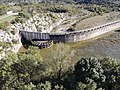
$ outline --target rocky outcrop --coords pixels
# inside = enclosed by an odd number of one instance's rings
[[[12,51],[17,53],[22,45],[20,41],[19,30],[14,28],[14,25],[12,25],[8,28],[10,29],[5,31],[6,30],[0,30],[0,59],[1,61],[2,57],[4,57],[7,51],[11,50]]]
[[[31,19],[22,24],[20,23],[14,24],[14,28],[17,29],[19,29],[21,31],[33,31],[36,32],[34,31],[45,32],[43,33],[48,32],[54,31],[52,32],[58,31],[56,32],[62,31],[67,29],[73,24],[79,20],[79,15],[77,16],[78,15],[69,16],[69,14],[67,13],[41,13],[43,14],[38,14],[31,18],[29,18]]]

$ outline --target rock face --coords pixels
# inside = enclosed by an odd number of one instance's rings
[[[18,32],[12,31],[6,31],[0,30],[0,42],[9,42],[18,41],[19,36],[19,32],[17,31]],[[12,32],[13,32],[13,33],[12,34]]]
[[[41,13],[43,14],[38,14],[34,16],[31,18],[29,19],[31,20],[25,21],[27,22],[22,24],[20,23],[14,24],[14,29],[18,29],[22,31],[24,30],[25,31],[32,31],[36,32],[34,31],[44,32],[48,32],[55,31],[53,32],[58,31],[56,32],[62,31],[68,29],[71,25],[72,24],[73,24],[79,20],[79,16],[74,16],[76,15],[71,16],[70,17],[68,13]]]
[[[14,52],[18,52],[19,49],[22,45],[20,41],[19,32],[19,30],[15,30],[13,27],[15,26],[13,25],[12,24],[9,28],[9,31],[0,30],[0,59],[1,61],[2,57],[4,57],[7,51],[10,50]],[[14,47],[18,46],[17,47],[17,48]]]

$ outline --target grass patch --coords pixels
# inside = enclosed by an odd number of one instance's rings
[[[7,17],[6,15],[4,19],[4,16],[1,20],[0,18],[0,23],[2,23],[6,21],[10,22],[10,21],[15,19],[17,17],[15,16],[9,16]]]
[[[74,26],[74,29],[77,30],[81,30],[89,28],[93,28],[93,27],[107,23],[114,21],[119,20],[120,18],[114,18],[110,20],[107,19],[111,16],[112,13],[113,15],[113,12],[109,13],[107,13],[102,15],[101,17],[101,15],[88,18],[76,23]],[[116,13],[116,12],[115,11],[115,13]]]

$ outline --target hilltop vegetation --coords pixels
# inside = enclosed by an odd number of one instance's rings
[[[79,17],[74,20],[78,20],[78,23],[83,20],[87,18],[92,17],[99,15],[104,15],[102,14],[107,13],[115,11],[119,12],[119,6],[118,4],[114,4],[104,3],[105,4],[97,3],[88,3],[82,2],[82,4],[80,0],[80,3],[79,0],[77,1],[67,0],[63,0],[59,1],[53,0],[53,2],[48,0],[41,1],[40,3],[33,3],[33,1],[31,0],[31,4],[30,1],[30,0],[29,1],[25,0],[25,1],[23,0],[18,3],[13,3],[11,2],[16,2],[19,0],[13,1],[8,1],[7,0],[3,2],[1,1],[3,3],[7,2],[6,3],[6,4],[11,3],[10,5],[5,5],[3,4],[0,8],[0,15],[4,15],[7,11],[12,10],[14,12],[18,12],[18,15],[13,17],[8,21],[12,24],[19,23],[24,23],[28,20],[33,17],[37,14],[44,14],[45,18],[51,18],[48,22],[51,20],[54,22],[60,19],[56,16],[55,16],[50,13],[67,13],[68,15],[64,14],[69,18],[63,21],[62,26],[63,28],[66,24],[67,27],[66,23],[70,23],[69,20],[70,22],[70,17]],[[72,30],[76,30],[76,22],[73,23],[69,25],[69,28],[65,28],[63,29],[68,29],[70,28]],[[60,26],[55,25],[58,27],[53,27],[53,31],[56,31]],[[0,25],[2,27],[0,28],[7,29],[3,27],[2,26],[4,25]],[[33,24],[38,21],[36,21],[34,20]],[[6,22],[1,23],[3,24]],[[11,21],[10,21],[11,19],[13,20]],[[41,30],[42,29],[38,30],[41,31]],[[22,2],[24,3],[19,3]],[[67,3],[70,2],[72,3]],[[75,3],[76,2],[77,2],[79,3]],[[37,25],[36,28],[38,27]],[[3,21],[5,21],[4,19]],[[12,4],[14,5],[11,5]],[[47,13],[49,14],[46,14]],[[63,25],[64,23],[64,26]]]
[[[9,0],[1,0],[0,3],[8,4],[9,3],[32,3],[45,2],[55,2],[53,3],[58,2],[56,3],[60,2],[58,3],[62,2],[71,3],[69,2],[73,3],[75,1],[71,0],[58,0],[60,1],[56,0],[37,0],[39,1],[35,0],[37,1],[33,0],[11,0],[13,1]]]
[[[0,7],[0,15],[4,15],[7,11],[12,10],[14,12],[20,12],[19,16],[15,19],[18,23],[18,21],[23,22],[27,20],[22,20],[26,18],[28,19],[38,13],[54,12],[55,13],[69,13],[75,15],[75,14],[79,14],[83,12],[84,13],[83,11],[86,10],[93,13],[93,16],[97,15],[101,15],[105,13],[107,13],[113,11],[120,11],[120,5],[119,3],[115,3],[111,2],[112,0],[110,2],[105,0],[102,0],[100,3],[99,0],[95,1],[97,0],[73,0],[75,1],[71,0],[51,0],[53,1],[49,0],[39,0],[41,1],[29,0],[1,0],[0,2],[2,5]]]
[[[77,2],[90,3],[95,3],[102,2],[100,3],[107,2],[105,3],[109,2],[114,3],[119,2],[119,0],[58,0],[60,1],[56,0],[11,0],[13,1],[9,0],[1,0],[0,3],[6,3],[4,4],[11,3],[27,3],[25,2],[29,3],[33,3],[36,2],[34,3],[41,2],[60,2],[73,3]]]

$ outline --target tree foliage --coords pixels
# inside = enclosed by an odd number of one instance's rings
[[[53,73],[54,71],[54,75],[56,72],[56,76],[60,81],[63,72],[66,71],[71,67],[72,67],[73,63],[72,62],[72,57],[74,56],[74,52],[76,52],[72,50],[72,52],[69,47],[70,46],[65,46],[64,44],[60,43],[61,44],[57,44],[57,46],[52,50],[50,52],[47,58],[48,58],[50,62],[49,63],[50,66],[52,70]]]
[[[10,23],[6,21],[2,23],[0,23],[0,29],[6,30],[7,28],[10,24]]]
[[[23,54],[19,54],[17,55],[11,52],[10,52],[1,60],[0,65],[1,66],[0,69],[0,79],[1,79],[0,81],[1,89],[3,89],[3,90],[8,88],[11,89],[15,87],[18,89],[21,87],[16,87],[20,85],[30,84],[30,82],[35,82],[37,80],[39,81],[42,77],[43,74],[44,76],[45,70],[46,65],[42,63],[42,59],[41,56],[37,55],[39,54],[32,49],[34,48],[30,49],[29,48],[28,52],[27,52]]]
[[[87,85],[88,85],[86,88],[88,87],[91,88],[94,88],[94,89],[91,89],[91,90],[95,90],[96,87],[97,88],[101,88],[101,87],[106,90],[116,90],[115,87],[120,85],[119,81],[120,79],[119,74],[120,76],[119,72],[120,74],[120,63],[117,61],[110,58],[105,58],[101,60],[101,59],[90,58],[86,59],[87,58],[82,58],[80,61],[79,60],[75,66],[75,72],[74,70],[76,80],[78,81],[76,82],[81,82]],[[91,87],[88,86],[91,85],[89,86]]]
[[[64,44],[60,44],[54,48],[53,52],[50,53],[49,62],[45,62],[46,59],[42,58],[39,53],[37,47],[32,47],[32,46],[24,53],[20,53],[16,54],[10,51],[7,54],[0,62],[0,90],[119,90],[120,84],[120,64],[118,61],[111,58],[95,59],[97,58],[84,58],[80,59],[77,63],[73,65],[71,62],[72,56],[75,55],[71,51],[69,47],[62,45]],[[73,66],[72,69],[68,69],[67,66]]]

